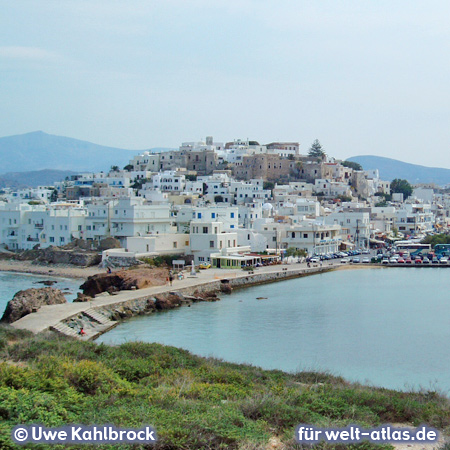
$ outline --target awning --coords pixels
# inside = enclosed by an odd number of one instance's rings
[[[384,241],[371,238],[370,240],[369,238],[370,243],[375,244],[381,244],[385,245],[387,243]]]

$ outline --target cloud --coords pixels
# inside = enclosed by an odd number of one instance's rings
[[[14,46],[4,46],[0,48],[0,58],[20,60],[37,61],[53,61],[61,59],[61,56],[56,53],[40,48],[36,47]]]

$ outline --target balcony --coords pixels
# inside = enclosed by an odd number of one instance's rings
[[[35,226],[36,229],[42,229],[44,228],[44,224],[42,223],[36,223]]]

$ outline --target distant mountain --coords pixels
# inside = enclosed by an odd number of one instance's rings
[[[32,171],[28,172],[10,172],[0,176],[0,188],[4,188],[6,187],[15,189],[28,187],[47,186],[53,185],[54,182],[61,181],[68,177],[77,173],[72,171],[64,171],[47,169],[49,170]]]
[[[412,164],[393,159],[382,157],[368,155],[364,156],[357,156],[349,158],[346,160],[359,163],[365,170],[378,169],[380,174],[381,179],[391,181],[396,178],[404,179],[408,180],[411,184],[428,183],[434,183],[438,185],[443,185],[450,184],[450,169],[430,167]]]
[[[45,169],[80,171],[107,171],[113,164],[122,168],[136,155],[144,151],[130,150],[99,145],[88,142],[66,137],[52,135],[39,131],[24,134],[0,138],[0,173],[12,172],[35,171]],[[167,149],[158,149],[159,152]]]

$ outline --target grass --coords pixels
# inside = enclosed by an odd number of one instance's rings
[[[307,448],[296,444],[293,438],[296,424],[307,423],[322,426],[343,426],[354,423],[367,427],[388,423],[428,424],[442,430],[450,430],[450,401],[434,392],[400,392],[348,383],[344,379],[327,374],[308,372],[289,374],[279,371],[267,371],[251,366],[226,363],[214,359],[197,357],[184,350],[157,344],[129,343],[118,346],[81,342],[47,333],[35,336],[8,326],[0,326],[0,383],[0,450],[16,448],[9,438],[11,428],[18,424],[41,423],[49,427],[77,423],[138,427],[149,424],[156,428],[159,440],[155,446],[104,445],[96,448],[153,448],[157,450],[192,449],[230,449],[253,450],[266,448],[270,439],[276,437],[283,445],[277,448],[286,450]],[[326,450],[330,449],[390,449],[390,445],[378,446],[366,443],[351,445],[321,443],[313,448]]]

